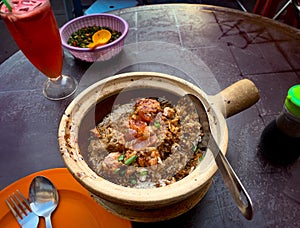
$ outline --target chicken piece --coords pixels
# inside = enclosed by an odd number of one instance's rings
[[[158,112],[162,111],[161,108],[160,104],[157,100],[153,99],[146,98],[142,98],[137,101],[135,107],[136,105],[136,111],[138,115],[139,116],[145,121],[149,123],[150,122],[153,120]]]
[[[174,118],[175,114],[175,110],[174,109],[169,107],[165,107],[163,111],[163,115],[169,118]]]
[[[143,121],[139,118],[130,118],[128,124],[129,124],[129,128],[133,130],[131,133],[135,133],[134,137],[137,138],[145,139],[149,138],[150,134],[148,127],[146,122]]]
[[[102,169],[106,171],[107,172],[114,172],[114,171],[122,166],[122,162],[121,162],[118,160],[121,154],[122,153],[116,152],[112,152],[114,153],[109,153],[104,159],[102,163]]]

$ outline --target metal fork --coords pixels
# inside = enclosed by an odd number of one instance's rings
[[[38,224],[39,220],[39,217],[35,214],[33,213],[31,209],[28,201],[19,190],[16,190],[16,193],[14,193],[7,198],[9,199],[6,199],[6,203],[22,228],[36,228]]]

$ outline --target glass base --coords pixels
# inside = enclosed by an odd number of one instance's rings
[[[44,84],[43,89],[43,93],[45,97],[51,100],[61,100],[66,98],[74,94],[77,88],[78,84],[78,82],[73,78],[69,76],[63,75],[57,78],[53,79],[49,78]]]

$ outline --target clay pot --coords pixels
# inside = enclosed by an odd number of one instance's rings
[[[139,96],[164,96],[169,99],[189,93],[199,96],[207,110],[210,121],[211,131],[224,154],[226,153],[228,142],[228,131],[225,118],[229,117],[253,105],[259,98],[258,90],[252,82],[246,79],[237,82],[214,96],[209,96],[196,86],[180,78],[160,73],[146,72],[135,72],[113,76],[100,81],[87,88],[73,100],[66,110],[59,127],[58,137],[61,155],[67,167],[77,181],[87,189],[98,203],[109,211],[119,216],[133,221],[150,222],[165,220],[175,217],[189,210],[201,200],[210,187],[213,176],[217,170],[213,155],[208,149],[204,158],[193,172],[181,180],[173,184],[159,188],[139,189],[120,186],[104,179],[97,175],[90,167],[87,157],[88,131],[93,128],[98,121],[111,111],[112,104],[117,103],[128,102],[131,98]]]

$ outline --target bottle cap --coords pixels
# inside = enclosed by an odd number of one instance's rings
[[[285,101],[285,104],[289,112],[298,117],[300,117],[300,84],[294,86],[289,89],[288,94]]]

